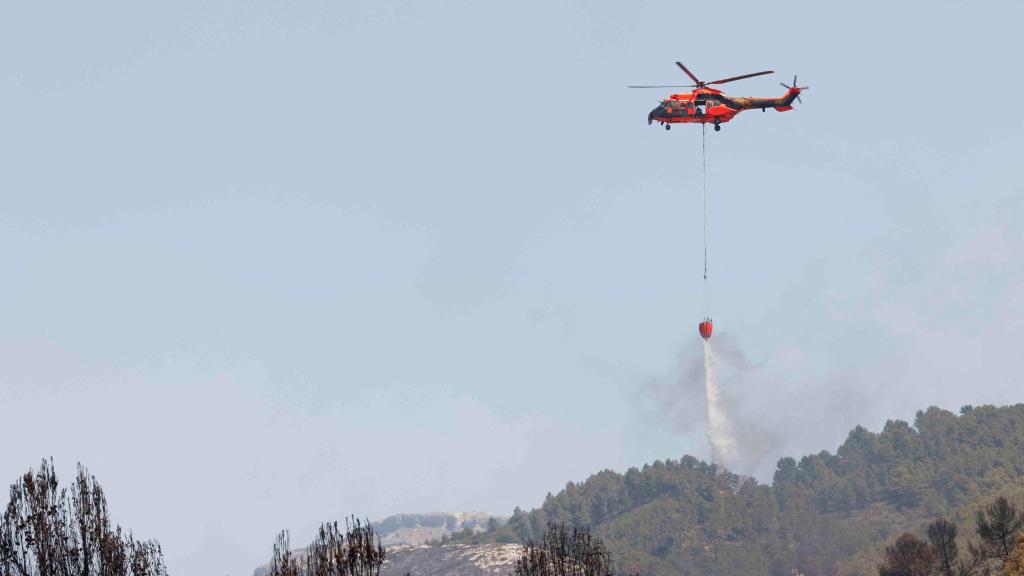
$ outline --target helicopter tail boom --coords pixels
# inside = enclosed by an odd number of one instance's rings
[[[773,108],[779,111],[784,111],[791,110],[794,101],[801,101],[800,94],[805,90],[810,88],[806,86],[802,87],[797,85],[797,78],[795,75],[791,86],[784,83],[780,83],[783,87],[787,88],[787,92],[782,96],[778,98],[729,98],[732,102],[727,104],[733,107],[744,109],[762,109]],[[734,102],[737,106],[732,106]]]
[[[796,100],[800,90],[796,90],[790,89],[787,93],[780,97],[776,98],[738,97],[730,97],[725,104],[738,109],[761,109],[774,108],[780,111],[783,111],[792,109],[792,103]]]

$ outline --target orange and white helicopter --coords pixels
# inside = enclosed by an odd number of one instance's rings
[[[737,97],[726,96],[723,92],[709,86],[773,73],[773,71],[765,71],[708,82],[701,81],[680,62],[676,62],[677,66],[696,83],[692,85],[657,85],[627,86],[631,88],[693,88],[691,92],[670,94],[660,105],[648,114],[648,123],[658,122],[664,125],[667,131],[675,123],[688,123],[713,124],[716,131],[721,129],[720,123],[728,122],[743,110],[773,108],[781,112],[791,110],[793,101],[798,99],[801,92],[809,87],[798,87],[796,75],[792,85],[780,84],[788,90],[783,96],[777,98]]]

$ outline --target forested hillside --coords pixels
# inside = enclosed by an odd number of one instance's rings
[[[556,495],[549,495],[541,508],[526,513],[517,509],[508,524],[476,536],[462,535],[461,541],[522,541],[540,536],[548,520],[593,528],[613,552],[621,568],[648,574],[768,574],[789,576],[794,569],[808,576],[823,574],[875,574],[886,542],[904,530],[919,531],[933,518],[943,515],[968,526],[977,508],[1001,494],[1020,501],[1024,495],[1024,404],[1005,407],[964,407],[959,416],[937,408],[918,413],[912,426],[904,421],[889,421],[879,434],[857,426],[834,455],[826,451],[800,459],[785,458],[779,461],[771,487],[743,479],[688,456],[631,469],[624,474],[604,470],[579,484],[570,483]]]

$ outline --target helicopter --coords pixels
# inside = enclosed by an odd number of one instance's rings
[[[773,108],[781,112],[791,110],[794,99],[801,102],[800,93],[810,87],[797,85],[797,76],[794,74],[793,85],[779,83],[788,90],[783,96],[777,98],[739,97],[726,96],[723,92],[710,86],[773,73],[773,71],[764,71],[727,78],[710,82],[701,81],[680,62],[676,62],[677,66],[694,81],[694,85],[652,85],[628,86],[628,88],[694,88],[689,92],[671,94],[660,102],[659,106],[648,114],[648,125],[656,121],[662,124],[668,131],[674,123],[688,123],[713,124],[715,131],[721,131],[721,124],[729,121],[744,110]]]

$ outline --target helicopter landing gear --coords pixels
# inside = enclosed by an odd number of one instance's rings
[[[669,124],[665,124],[665,128],[666,130],[670,130],[671,129],[671,125]]]
[[[714,125],[714,130],[716,131],[720,131],[721,129],[721,127],[719,123],[717,121]]]

